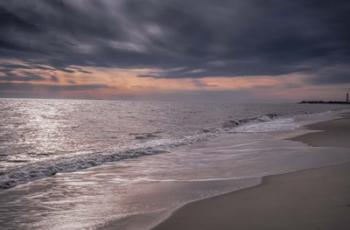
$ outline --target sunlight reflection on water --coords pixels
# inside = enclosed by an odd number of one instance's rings
[[[8,191],[3,191],[0,197],[0,220],[3,229],[51,229],[55,230],[72,229],[103,229],[110,224],[116,229],[145,229],[158,221],[173,209],[189,201],[224,193],[259,183],[261,176],[274,174],[348,161],[350,157],[346,149],[332,149],[330,155],[330,148],[312,148],[300,143],[275,139],[269,135],[242,134],[234,137],[231,135],[223,136],[211,142],[199,143],[179,149],[171,153],[121,161],[90,169],[68,174],[59,174],[53,177],[18,186]]]

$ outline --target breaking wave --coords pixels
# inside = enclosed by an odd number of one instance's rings
[[[198,130],[194,135],[176,139],[163,139],[159,136],[160,132],[148,133],[139,133],[131,134],[137,139],[145,141],[139,145],[129,149],[113,150],[106,152],[97,152],[78,155],[68,158],[62,158],[34,163],[0,172],[0,189],[5,189],[13,187],[20,184],[54,175],[58,173],[70,172],[77,171],[104,164],[105,163],[135,158],[148,155],[160,154],[169,152],[172,148],[197,142],[206,140],[216,136],[221,133],[254,132],[266,132],[288,130],[298,127],[297,123],[293,117],[281,117],[277,114],[265,114],[265,115],[237,120],[229,120],[223,123],[221,127]]]

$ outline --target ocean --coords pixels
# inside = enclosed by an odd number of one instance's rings
[[[238,104],[228,101],[183,101],[97,100],[8,99],[0,99],[0,188],[0,221],[1,229],[107,229],[111,224],[118,229],[148,229],[180,206],[192,201],[259,184],[263,176],[271,175],[348,161],[350,158],[345,150],[340,148],[332,148],[332,155],[328,148],[313,148],[301,143],[285,140],[286,137],[305,132],[303,125],[319,121],[334,119],[348,107],[344,105],[272,104]]]

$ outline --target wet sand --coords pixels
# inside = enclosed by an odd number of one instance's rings
[[[325,167],[280,175],[265,177],[262,183],[258,186],[188,204],[176,211],[167,219],[152,230],[170,230],[174,229],[191,230],[230,230],[234,229],[241,230],[267,229],[300,230],[346,230],[350,228],[350,163],[341,165]],[[350,147],[350,116],[345,114],[344,118],[320,123],[308,126],[311,129],[324,131],[305,134],[291,139],[295,141],[301,141],[312,146],[323,146]]]
[[[299,141],[303,142],[307,144],[315,147],[326,146],[341,147],[345,147],[350,148],[350,114],[343,114],[344,118],[318,123],[311,125],[307,126],[309,129],[314,130],[319,132],[310,133],[292,138],[289,140]]]

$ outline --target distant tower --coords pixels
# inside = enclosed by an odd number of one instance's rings
[[[347,93],[346,96],[346,102],[349,103],[350,102],[349,99],[349,93]]]

